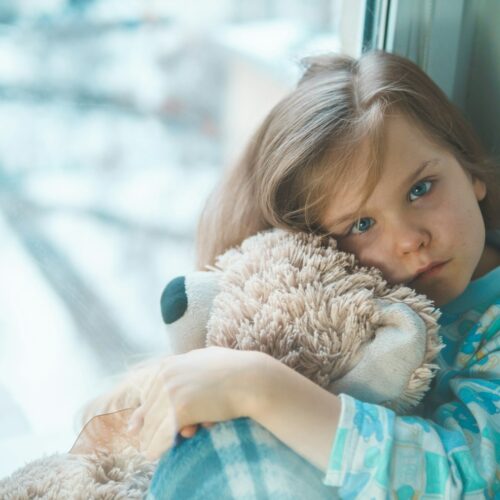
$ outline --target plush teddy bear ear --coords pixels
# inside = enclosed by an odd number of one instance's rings
[[[220,272],[208,272],[194,272],[184,276],[176,277],[167,284],[162,294],[160,302],[163,321],[167,325],[168,335],[172,353],[176,354],[199,348],[206,347],[206,327],[214,299],[219,291]]]

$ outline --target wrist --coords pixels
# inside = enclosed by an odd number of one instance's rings
[[[257,351],[246,351],[248,355],[248,363],[246,369],[246,388],[243,405],[244,415],[258,421],[260,420],[260,416],[265,413],[276,399],[277,395],[277,386],[283,384],[279,383],[280,370],[284,368],[284,365],[268,354]]]

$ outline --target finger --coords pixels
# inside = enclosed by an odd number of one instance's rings
[[[193,437],[196,433],[198,429],[198,425],[190,425],[183,427],[180,431],[181,436],[185,438],[189,438]]]
[[[157,370],[154,376],[150,382],[147,386],[143,388],[141,395],[141,405],[147,407],[152,406],[165,384],[167,377],[165,373],[166,368],[163,366]]]
[[[151,444],[152,439],[159,428],[166,425],[174,432],[177,428],[177,421],[174,409],[169,397],[167,393],[160,393],[153,405],[147,409],[147,413],[145,413],[143,426],[141,430],[140,440],[141,444],[141,448],[147,449]]]
[[[172,445],[175,437],[175,430],[171,428],[170,424],[165,420],[156,430],[150,443],[146,446],[140,448],[146,458],[153,461],[159,459],[163,453],[169,449]]]
[[[204,422],[200,424],[203,426],[201,427],[208,428],[213,427],[214,423],[212,422]]]
[[[128,425],[127,430],[128,433],[134,434],[141,429],[144,423],[144,412],[142,407],[138,407],[130,416]]]

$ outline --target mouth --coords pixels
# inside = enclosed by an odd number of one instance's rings
[[[439,274],[444,267],[449,261],[443,261],[441,262],[435,262],[417,271],[414,277],[411,279],[410,284],[412,284],[417,281],[421,281],[437,275]]]

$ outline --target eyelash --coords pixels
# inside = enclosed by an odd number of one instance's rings
[[[435,180],[431,179],[423,179],[414,184],[411,188],[408,194],[409,201],[412,202],[428,194],[432,191]],[[428,183],[428,187],[425,193],[422,194],[412,201],[411,195],[414,188],[421,185],[424,185]],[[360,221],[370,218],[364,217],[359,219],[353,224],[350,227],[344,236],[347,236],[366,233],[373,225],[364,231],[357,233],[353,233],[353,230]]]

